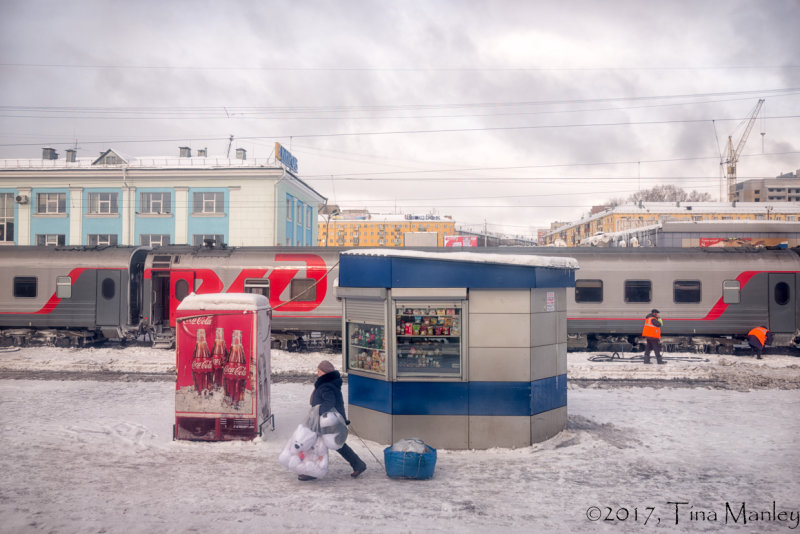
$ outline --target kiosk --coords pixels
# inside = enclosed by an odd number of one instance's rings
[[[343,363],[348,375],[349,416],[354,432],[363,437],[386,444],[405,438],[419,438],[434,447],[450,449],[484,449],[494,447],[520,447],[548,439],[564,429],[567,421],[566,366],[567,335],[566,288],[574,286],[575,259],[521,255],[427,252],[384,249],[366,249],[341,252],[338,295],[343,301]]]
[[[271,310],[266,296],[253,294],[191,294],[185,298],[177,308],[176,327],[176,364],[177,368],[174,439],[213,440],[252,439],[261,433],[261,427],[268,421],[275,422],[270,407],[270,326]]]

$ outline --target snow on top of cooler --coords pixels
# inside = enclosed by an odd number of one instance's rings
[[[262,309],[269,309],[269,300],[264,296],[259,294],[231,293],[222,293],[198,294],[192,293],[185,298],[176,309],[181,310],[233,310],[254,311]]]
[[[353,249],[341,252],[342,254],[353,255],[399,257],[451,261],[459,261],[479,263],[505,264],[538,267],[579,269],[578,261],[574,258],[568,257],[558,257],[531,255],[498,254],[467,252],[432,252],[408,250],[386,249]]]

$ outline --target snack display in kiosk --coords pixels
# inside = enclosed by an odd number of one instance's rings
[[[456,376],[461,374],[461,335],[462,321],[461,308],[452,305],[404,306],[397,305],[396,312],[396,321],[397,375],[441,375]]]
[[[348,346],[347,350],[349,369],[386,374],[386,340],[383,325],[347,322],[347,331]]]

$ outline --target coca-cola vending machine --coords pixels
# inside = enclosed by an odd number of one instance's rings
[[[174,438],[188,440],[218,440],[251,439],[260,434],[264,425],[269,422],[274,430],[274,419],[270,407],[270,328],[271,310],[266,296],[253,294],[191,294],[182,301],[176,312],[176,363],[177,369]]]

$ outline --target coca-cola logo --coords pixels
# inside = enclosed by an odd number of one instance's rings
[[[185,325],[199,325],[208,326],[212,325],[212,316],[197,316],[199,317],[194,317],[183,319],[182,322]]]
[[[201,360],[196,360],[192,362],[192,370],[197,371],[210,371],[212,368],[212,361],[207,359]]]
[[[247,376],[247,368],[244,366],[238,366],[234,367],[226,367],[223,374],[226,376],[230,376],[238,378],[243,378]]]

